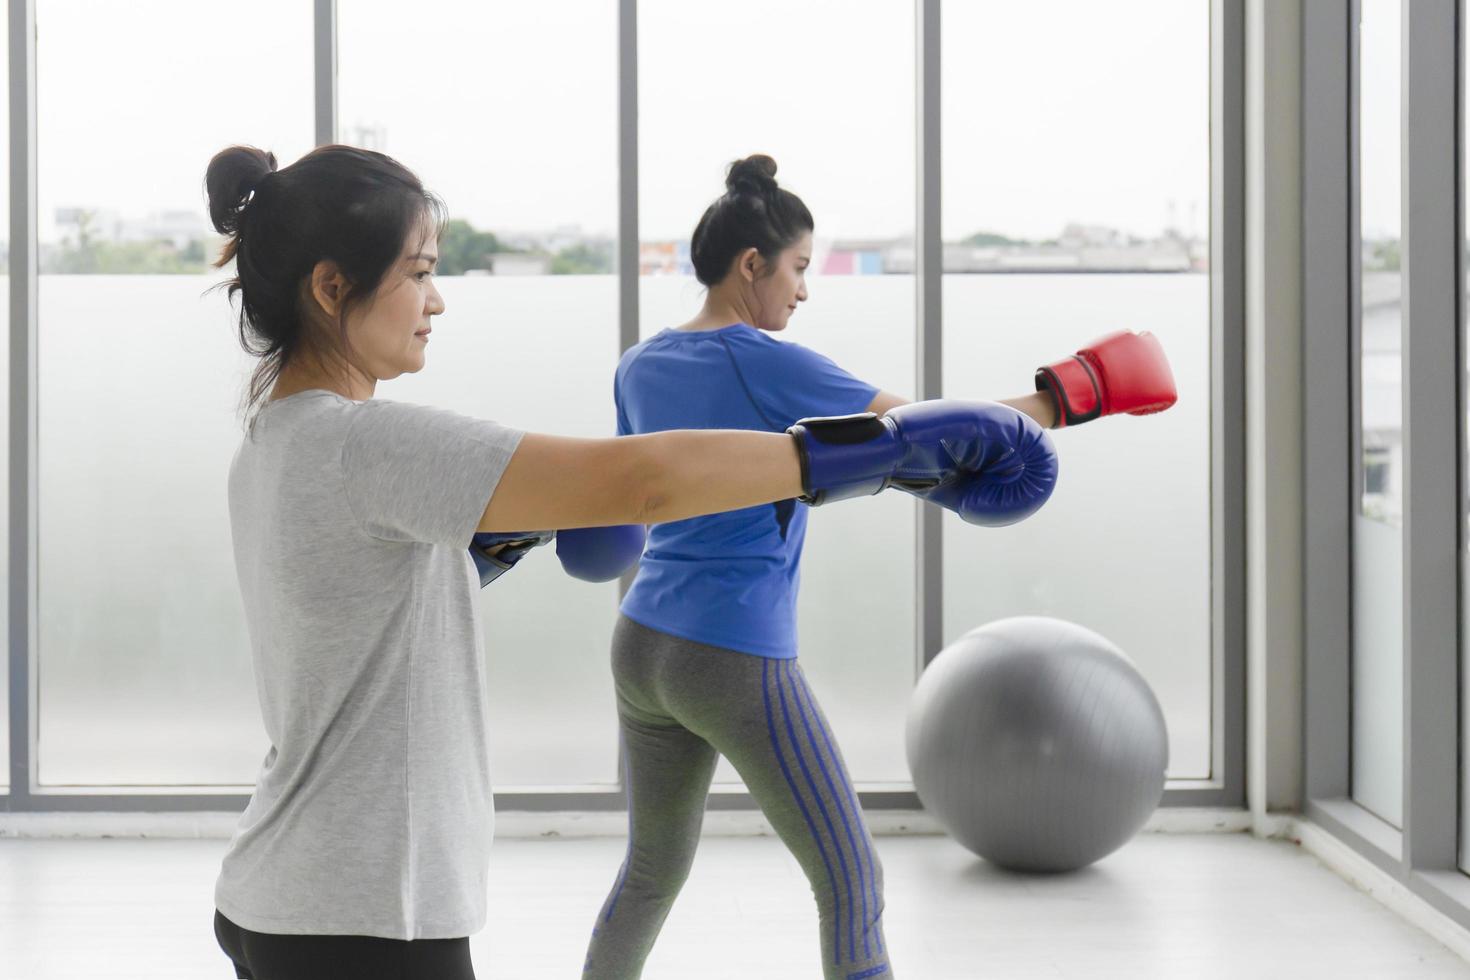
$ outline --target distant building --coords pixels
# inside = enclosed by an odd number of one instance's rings
[[[125,218],[113,209],[65,207],[56,209],[54,216],[56,236],[61,243],[79,244],[84,226],[89,239],[99,242],[168,242],[175,249],[182,250],[192,242],[214,237],[204,216],[192,211],[170,210],[153,212],[141,219]]]
[[[892,243],[878,240],[837,240],[832,243],[821,263],[819,273],[823,275],[875,275],[885,273],[884,250]]]
[[[1366,271],[1361,278],[1361,305],[1359,387],[1358,397],[1361,420],[1362,505],[1364,514],[1401,527],[1403,508],[1404,476],[1402,348],[1402,280],[1399,271]]]
[[[88,237],[93,240],[118,241],[121,218],[116,211],[109,209],[74,207],[61,207],[54,211],[55,235],[59,242],[76,244],[80,242],[84,228]]]
[[[640,242],[639,265],[641,275],[680,275],[693,276],[694,270],[689,251],[689,244],[687,240],[657,242]]]
[[[1066,225],[1058,239],[1058,244],[1065,249],[1108,248],[1126,245],[1129,239],[1119,230],[1106,226],[1071,223]]]
[[[210,231],[203,217],[195,212],[179,210],[172,210],[153,213],[141,220],[120,222],[118,234],[121,241],[168,241],[176,250],[183,250],[190,242],[204,238]]]
[[[585,233],[580,225],[573,224],[559,226],[550,230],[512,231],[497,231],[496,236],[504,247],[526,251],[543,251],[554,254],[579,245],[595,242],[603,242],[609,240],[604,236],[591,236]]]
[[[1051,272],[1128,273],[1145,272],[1164,273],[1184,272],[1206,268],[1209,254],[1197,255],[1188,242],[1165,239],[1147,242],[1130,242],[1120,234],[1106,229],[1069,226],[1068,232],[1054,244],[1029,244],[975,246],[953,243],[944,244],[944,271],[955,273],[1042,273]]]

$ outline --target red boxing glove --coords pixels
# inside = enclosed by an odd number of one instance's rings
[[[1148,332],[1136,334],[1125,330],[1106,335],[1079,351],[1076,355],[1040,368],[1036,371],[1036,389],[1051,393],[1056,410],[1055,427],[1072,426],[1117,413],[1144,415],[1164,411],[1177,401],[1175,382],[1167,359],[1156,337]]]

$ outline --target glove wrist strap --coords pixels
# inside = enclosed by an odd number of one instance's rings
[[[903,455],[903,448],[891,423],[870,412],[847,416],[800,420],[788,430],[796,441],[801,465],[802,501],[814,506],[840,499],[876,494],[887,486],[890,478]]]
[[[1100,418],[1104,409],[1101,387],[1094,371],[1083,357],[1074,356],[1040,368],[1036,371],[1035,382],[1037,391],[1048,391],[1052,396],[1056,409],[1056,427],[1076,425]]]

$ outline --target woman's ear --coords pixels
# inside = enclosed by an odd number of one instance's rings
[[[752,283],[759,278],[764,268],[765,261],[756,248],[752,247],[744,250],[738,258],[738,269],[743,279],[748,283]]]
[[[346,298],[350,283],[335,262],[328,260],[321,260],[312,270],[309,290],[313,299],[329,317],[335,318],[339,313]]]

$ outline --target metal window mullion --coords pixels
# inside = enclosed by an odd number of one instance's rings
[[[1349,342],[1349,457],[1347,475],[1350,507],[1348,533],[1350,590],[1349,616],[1351,616],[1352,590],[1356,575],[1352,563],[1356,548],[1356,525],[1361,512],[1363,492],[1361,462],[1363,456],[1361,417],[1361,390],[1363,294],[1361,130],[1361,46],[1362,0],[1348,0],[1349,36],[1347,51],[1349,62],[1348,162],[1349,166],[1349,299],[1350,303]],[[1352,653],[1350,649],[1348,668],[1351,688]],[[1350,767],[1348,793],[1352,792]],[[1353,764],[1349,748],[1349,767]]]
[[[637,344],[640,337],[639,282],[639,178],[637,0],[618,0],[617,54],[618,188],[618,222],[616,271],[618,282],[618,341],[620,353]]]
[[[1458,200],[1456,165],[1456,51],[1458,34],[1456,0],[1417,0],[1404,4],[1403,58],[1402,239],[1403,352],[1402,361],[1403,437],[1405,463],[1403,509],[1404,699],[1404,870],[1449,870],[1456,866],[1458,783],[1458,434],[1457,430],[1458,294],[1456,208],[1446,204]]]
[[[638,343],[640,335],[639,272],[639,173],[637,0],[618,0],[616,37],[617,131],[616,162],[618,177],[617,227],[615,270],[618,297],[617,342],[619,355]],[[616,781],[623,788],[626,769],[624,747],[619,739],[616,760]],[[637,571],[631,568],[620,577],[618,587],[619,600],[627,594]]]
[[[314,144],[320,146],[337,142],[338,115],[337,40],[337,15],[336,0],[315,0],[313,38],[314,64]]]
[[[942,395],[942,261],[941,191],[940,36],[941,0],[916,0],[917,167],[915,249],[916,300],[916,398],[933,399]],[[943,609],[942,510],[922,504],[916,505],[916,655],[920,671],[937,655],[943,644]]]
[[[9,270],[10,338],[9,461],[10,465],[8,594],[9,672],[9,795],[0,799],[0,809],[26,808],[36,784],[37,713],[35,588],[36,584],[36,356],[38,293],[37,258],[35,0],[11,0],[8,11],[10,192]]]
[[[639,170],[637,24],[637,0],[619,0],[617,32],[617,132],[616,163],[618,175],[617,229],[615,269],[618,295],[617,342],[619,355],[639,343],[641,329],[640,316]],[[619,578],[619,599],[630,589],[637,569],[631,569]]]
[[[1467,549],[1465,517],[1461,516],[1457,536],[1461,550],[1459,561],[1461,608],[1457,634],[1460,644],[1460,674],[1458,683],[1459,713],[1457,733],[1462,754],[1459,774],[1459,811],[1458,860],[1463,863],[1470,854],[1470,781],[1464,777],[1468,761],[1464,755],[1464,747],[1470,740],[1470,673],[1464,664],[1470,648],[1470,623],[1464,601],[1465,594]],[[1455,90],[1458,99],[1455,115],[1457,162],[1456,235],[1456,266],[1470,284],[1470,250],[1467,246],[1467,226],[1466,171],[1467,109],[1464,96],[1467,80],[1466,9],[1465,0],[1460,0],[1458,7],[1460,21],[1456,30],[1456,67]],[[1458,515],[1470,514],[1470,486],[1465,467],[1470,455],[1470,429],[1464,426],[1470,411],[1470,375],[1467,370],[1466,330],[1470,314],[1465,291],[1459,294],[1456,330],[1460,345],[1456,361],[1459,384],[1456,414],[1462,425],[1457,449],[1459,462]]]
[[[1246,308],[1245,72],[1246,0],[1214,0],[1211,6],[1210,156],[1210,391],[1211,679],[1211,779],[1221,788],[1216,792],[1194,794],[1193,805],[1241,806],[1245,804],[1246,522],[1245,312]]]
[[[1304,488],[1304,695],[1303,794],[1306,799],[1346,799],[1350,790],[1351,523],[1352,519],[1351,461],[1353,284],[1354,280],[1352,156],[1351,7],[1336,0],[1307,0],[1303,10],[1303,284]]]
[[[1354,802],[1353,694],[1356,647],[1354,608],[1357,602],[1355,557],[1359,546],[1357,539],[1362,508],[1362,407],[1361,400],[1363,289],[1361,127],[1361,46],[1362,0],[1348,0],[1349,38],[1347,50],[1349,79],[1348,144],[1349,191],[1348,214],[1348,293],[1350,317],[1348,325],[1348,362],[1347,467],[1344,476],[1349,497],[1345,534],[1347,587],[1344,609],[1348,639],[1342,666],[1344,674],[1346,740],[1341,749],[1346,767],[1343,797]],[[1393,857],[1398,861],[1402,851],[1402,830]]]
[[[1161,806],[1242,806],[1245,802],[1246,701],[1246,540],[1245,325],[1246,291],[1245,180],[1246,0],[1212,0],[1210,7],[1210,335],[1210,489],[1211,693],[1210,697],[1211,769],[1209,780],[1172,781],[1165,791]]]

